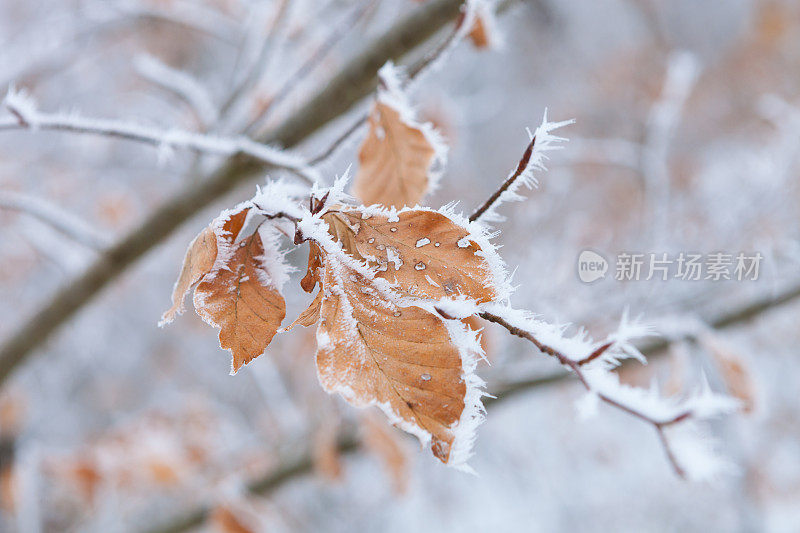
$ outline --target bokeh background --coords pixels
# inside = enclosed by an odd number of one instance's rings
[[[790,294],[800,283],[798,152],[800,145],[800,5],[792,0],[523,0],[505,3],[488,49],[465,41],[417,84],[412,98],[422,117],[439,127],[451,148],[440,188],[425,201],[434,208],[455,200],[467,212],[487,198],[517,161],[546,107],[552,120],[577,119],[561,132],[571,141],[552,157],[527,201],[505,206],[497,240],[519,286],[513,302],[555,321],[584,325],[598,338],[611,331],[626,307],[656,326],[670,343],[645,366],[625,367],[623,380],[642,385],[655,379],[668,394],[691,391],[704,371],[713,387],[743,398],[747,411],[707,427],[733,468],[713,483],[689,484],[675,477],[651,428],[609,408],[584,421],[574,407],[582,392],[574,380],[540,380],[559,371],[553,362],[490,326],[484,331],[490,365],[478,369],[489,389],[528,384],[491,405],[471,462],[479,477],[442,467],[411,438],[323,393],[315,381],[313,332],[301,330],[278,336],[264,355],[234,376],[213,331],[190,311],[166,330],[155,326],[168,301],[187,242],[221,209],[252,195],[256,180],[199,214],[115,282],[15,371],[0,392],[0,531],[146,531],[166,527],[214,531],[797,531],[800,514],[799,298],[761,307],[731,324],[720,320],[755,303]],[[267,108],[266,126],[291,114],[350,58],[400,18],[426,4],[410,0],[345,1],[341,0],[0,0],[0,91],[12,83],[31,92],[44,111],[68,110],[166,128],[236,134]],[[221,162],[218,158],[177,151],[167,158],[151,147],[114,139],[57,132],[1,131],[0,136],[0,338],[6,337],[97,257],[104,244],[116,240],[170,195],[190,188]],[[581,284],[576,272],[578,254],[590,248],[612,259],[617,253],[758,252],[764,256],[758,281],[615,281],[613,272],[595,284]],[[31,205],[84,223],[94,245],[74,241],[31,213]],[[189,73],[203,88],[193,106],[164,86],[161,64]],[[368,108],[368,99],[297,149],[315,155]],[[362,131],[319,168],[328,181],[355,164]],[[308,303],[296,277],[286,288],[290,318]],[[231,102],[232,92],[251,71],[257,79]],[[308,252],[303,246],[287,256],[301,270]],[[322,56],[300,77],[296,71],[315,53]],[[346,454],[336,451],[337,438],[348,444]]]

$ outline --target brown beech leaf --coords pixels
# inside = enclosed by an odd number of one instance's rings
[[[400,307],[391,302],[372,281],[334,255],[328,253],[324,260],[323,298],[317,335],[318,349],[316,358],[319,381],[327,392],[337,392],[353,405],[360,406],[378,405],[396,425],[426,441],[430,438],[433,455],[448,464],[465,404],[469,391],[463,375],[462,355],[441,318],[417,307]],[[480,405],[468,405],[468,419],[479,418]]]
[[[316,243],[312,242],[310,244],[307,272],[301,282],[301,287],[307,292],[311,294],[319,281],[319,270],[322,266],[322,256],[319,247]]]
[[[494,15],[489,7],[481,4],[475,15],[474,21],[468,35],[474,47],[478,49],[485,49],[494,46],[496,39],[496,30],[494,22]]]
[[[213,229],[209,226],[196,236],[187,249],[180,274],[174,286],[172,297],[172,307],[163,314],[161,321],[162,325],[172,322],[176,316],[184,312],[184,301],[186,293],[206,275],[213,268],[217,255],[217,240]]]
[[[420,128],[406,122],[398,111],[388,104],[379,100],[373,107],[369,117],[369,131],[359,153],[360,166],[354,182],[353,192],[365,205],[376,204],[398,207],[413,206],[419,202],[427,191],[429,186],[429,169],[435,155],[435,148]]]
[[[408,484],[408,458],[406,452],[397,432],[389,428],[385,421],[380,419],[371,412],[366,412],[360,419],[364,443],[367,449],[381,459],[393,481],[395,491],[401,494],[406,491]]]
[[[308,264],[306,275],[301,280],[301,287],[307,292],[312,292],[319,282],[321,284],[320,273],[322,266],[322,253],[318,245],[313,240],[310,244]],[[317,322],[323,294],[321,288],[313,300],[305,310],[285,329],[288,331],[299,325],[306,327],[310,326]]]
[[[237,243],[237,238],[243,227],[247,213],[245,209],[231,216],[222,226],[222,238],[230,255],[221,267],[204,277],[195,290],[194,303],[197,312],[207,323],[220,328],[219,338],[221,347],[230,351],[233,356],[232,369],[233,373],[263,353],[277,331],[285,315],[285,300],[273,285],[260,261],[265,252],[262,238],[257,231]]]
[[[379,270],[377,276],[397,285],[402,292],[413,296],[437,299],[462,295],[467,296],[479,302],[486,302],[496,299],[497,295],[492,286],[493,281],[492,272],[485,258],[478,254],[481,250],[477,244],[468,238],[469,232],[442,214],[427,210],[411,210],[400,213],[393,219],[385,215],[364,216],[360,210],[354,210],[330,212],[325,218],[331,227],[336,227],[335,237],[341,242],[344,250],[357,259],[367,259],[368,263]]]
[[[323,293],[322,289],[319,290],[311,304],[286,328],[286,332],[298,325],[305,327],[308,327],[316,323],[319,319],[320,309],[322,303]]]
[[[468,35],[475,48],[482,49],[489,47],[490,41],[486,24],[482,17],[476,16],[474,23]]]

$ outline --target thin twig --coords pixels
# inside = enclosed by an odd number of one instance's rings
[[[283,26],[285,18],[289,12],[289,0],[281,0],[276,16],[266,37],[263,43],[258,57],[247,74],[234,88],[231,92],[227,100],[222,104],[220,112],[224,114],[232,108],[239,100],[244,95],[259,81],[271,64],[271,60],[277,52],[278,47],[275,44],[278,33]],[[237,57],[236,65],[234,67],[235,72],[241,57]]]
[[[683,477],[685,473],[676,460],[663,433],[663,427],[691,418],[691,412],[684,412],[668,420],[660,420],[653,418],[644,412],[628,405],[622,403],[600,392],[594,390],[591,384],[584,374],[582,366],[584,362],[593,357],[595,353],[582,360],[575,360],[555,349],[541,342],[531,333],[512,325],[500,316],[487,312],[483,312],[478,315],[487,321],[495,323],[505,328],[511,334],[530,341],[542,352],[554,357],[563,365],[569,368],[578,378],[587,391],[595,393],[600,400],[654,426],[659,434],[661,442],[665,449],[668,458],[677,475]]]
[[[309,166],[316,166],[326,160],[336,152],[339,148],[345,144],[350,137],[360,130],[361,127],[365,125],[370,114],[364,113],[359,115],[358,119],[320,153],[309,160]]]
[[[487,199],[485,203],[481,206],[469,217],[469,221],[473,222],[477,220],[497,203],[504,192],[508,190],[514,183],[524,172],[531,158],[536,141],[536,136],[534,136],[529,143],[514,173],[512,173],[492,195]]]

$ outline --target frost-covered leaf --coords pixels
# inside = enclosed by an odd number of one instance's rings
[[[317,243],[311,242],[309,252],[308,266],[306,274],[300,283],[302,288],[307,292],[312,292],[317,285],[321,283],[320,274],[322,266],[322,253]],[[322,289],[320,289],[310,304],[286,329],[287,332],[299,324],[305,327],[311,326],[316,323],[319,317],[319,313],[323,295]]]
[[[352,209],[327,213],[325,217],[331,228],[331,232],[347,252],[357,259],[363,259],[377,270],[377,277],[387,280],[408,295],[433,299],[464,296],[479,302],[487,302],[498,298],[500,291],[496,289],[500,275],[487,259],[487,252],[480,247],[475,236],[442,213],[424,209],[405,210],[397,213],[374,210]]]
[[[282,262],[282,257],[273,241],[266,249],[262,232],[257,231],[239,240],[250,210],[242,209],[226,218],[222,218],[217,234],[220,251],[214,270],[205,276],[195,290],[194,303],[197,313],[209,324],[220,329],[219,339],[221,347],[230,351],[233,357],[232,368],[233,373],[263,353],[277,331],[285,315],[285,302],[278,289],[280,273],[269,270],[268,265]]]
[[[310,305],[286,328],[286,332],[298,325],[308,327],[314,324],[318,321],[323,297],[323,291],[319,290]]]
[[[417,122],[398,79],[397,69],[388,63],[380,72],[382,88],[369,116],[369,131],[359,153],[360,166],[354,182],[354,193],[365,205],[378,204],[394,207],[415,206],[435,183],[436,176],[431,173],[433,165],[443,165],[446,148],[430,124]]]
[[[377,283],[337,254],[327,253],[324,260],[323,298],[317,335],[318,348],[317,357],[318,376],[324,389],[331,393],[337,392],[353,405],[364,407],[378,405],[395,425],[417,436],[424,443],[430,442],[434,456],[453,466],[462,466],[468,456],[475,428],[482,419],[480,380],[472,373],[481,347],[458,320],[450,324],[427,310],[412,305],[403,306]]]
[[[176,316],[184,312],[184,300],[187,292],[203,278],[213,268],[217,255],[217,240],[212,227],[208,226],[196,236],[187,249],[180,274],[174,286],[172,297],[172,307],[163,314],[160,325],[172,322]]]

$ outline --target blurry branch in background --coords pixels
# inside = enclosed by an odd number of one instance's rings
[[[230,44],[236,44],[240,28],[237,21],[217,10],[206,7],[196,1],[191,3],[178,1],[170,2],[168,6],[160,7],[158,3],[150,2],[146,3],[135,0],[117,0],[112,2],[102,2],[102,7],[118,12],[127,17],[135,17],[141,19],[163,21],[211,36]]]
[[[268,166],[246,154],[237,154],[212,175],[187,190],[179,191],[153,212],[139,225],[113,245],[83,274],[61,289],[37,312],[20,326],[0,348],[0,384],[37,347],[112,281],[142,256],[170,235],[194,214],[231,191],[238,185],[263,173]],[[362,51],[345,64],[340,70],[320,91],[275,129],[261,136],[260,142],[279,144],[287,148],[293,147],[351,108],[375,88],[377,71],[388,61],[401,58],[436,34],[446,24],[455,20],[462,4],[462,0],[432,0],[401,20],[372,42],[366,44]]]
[[[174,94],[189,105],[201,127],[205,130],[218,119],[218,111],[208,91],[193,77],[187,73],[170,67],[151,55],[142,55],[137,57],[134,64],[138,73],[145,78]]]
[[[266,122],[273,112],[299,85],[328,55],[335,47],[375,4],[376,0],[367,0],[361,5],[337,24],[324,41],[310,57],[299,66],[274,93],[271,99],[261,112],[257,113],[250,121],[244,129],[245,132],[257,131],[262,124]]]
[[[313,472],[313,455],[309,445],[309,438],[294,446],[286,448],[292,450],[279,460],[279,466],[264,476],[246,483],[245,491],[251,495],[263,496],[279,488],[285,483]],[[743,325],[747,322],[758,318],[762,314],[792,301],[800,297],[800,281],[771,296],[757,298],[716,316],[701,321],[710,328],[719,330]],[[520,380],[490,384],[486,390],[493,396],[486,396],[483,401],[486,408],[491,408],[515,396],[552,385],[561,384],[573,376],[572,372],[562,370],[548,374]],[[179,533],[202,525],[211,513],[210,508],[206,507],[191,512],[167,525],[152,530],[151,533]],[[637,344],[641,353],[649,358],[663,353],[671,344],[688,339],[685,337],[659,338]],[[339,453],[348,454],[360,450],[362,442],[353,431],[340,436],[338,446]],[[625,362],[622,367],[627,367],[633,362]]]
[[[240,79],[234,79],[234,87],[221,107],[221,114],[225,116],[232,107],[260,81],[271,65],[274,54],[280,48],[277,44],[279,34],[290,12],[288,0],[279,0],[277,11],[268,30],[261,43],[259,54],[251,64],[245,65],[244,74]],[[246,56],[250,48],[247,43],[256,39],[262,26],[261,22],[266,22],[258,11],[267,9],[263,6],[253,6],[254,13],[249,13],[252,20],[250,31],[246,32],[245,38],[234,65],[234,77],[238,73],[241,62],[246,60]]]
[[[696,57],[689,52],[683,51],[675,51],[669,57],[661,95],[650,110],[643,142],[642,167],[645,189],[645,215],[652,220],[653,236],[657,243],[667,230],[671,191],[668,159],[670,144],[683,112],[684,107],[694,87],[700,72],[700,66]]]
[[[296,174],[310,184],[317,181],[316,173],[308,168],[303,160],[288,153],[254,141],[245,137],[216,137],[178,129],[162,130],[128,122],[113,120],[83,117],[75,113],[44,113],[37,110],[35,102],[23,92],[17,92],[11,89],[2,103],[13,116],[0,120],[0,131],[18,129],[41,130],[55,130],[115,137],[149,144],[158,148],[160,158],[169,155],[169,149],[182,148],[197,152],[223,156],[242,154],[271,167],[288,170]]]
[[[35,196],[6,191],[0,191],[0,209],[14,210],[30,215],[46,223],[73,240],[95,250],[104,250],[111,242],[107,235],[101,232],[84,220],[52,203]]]

